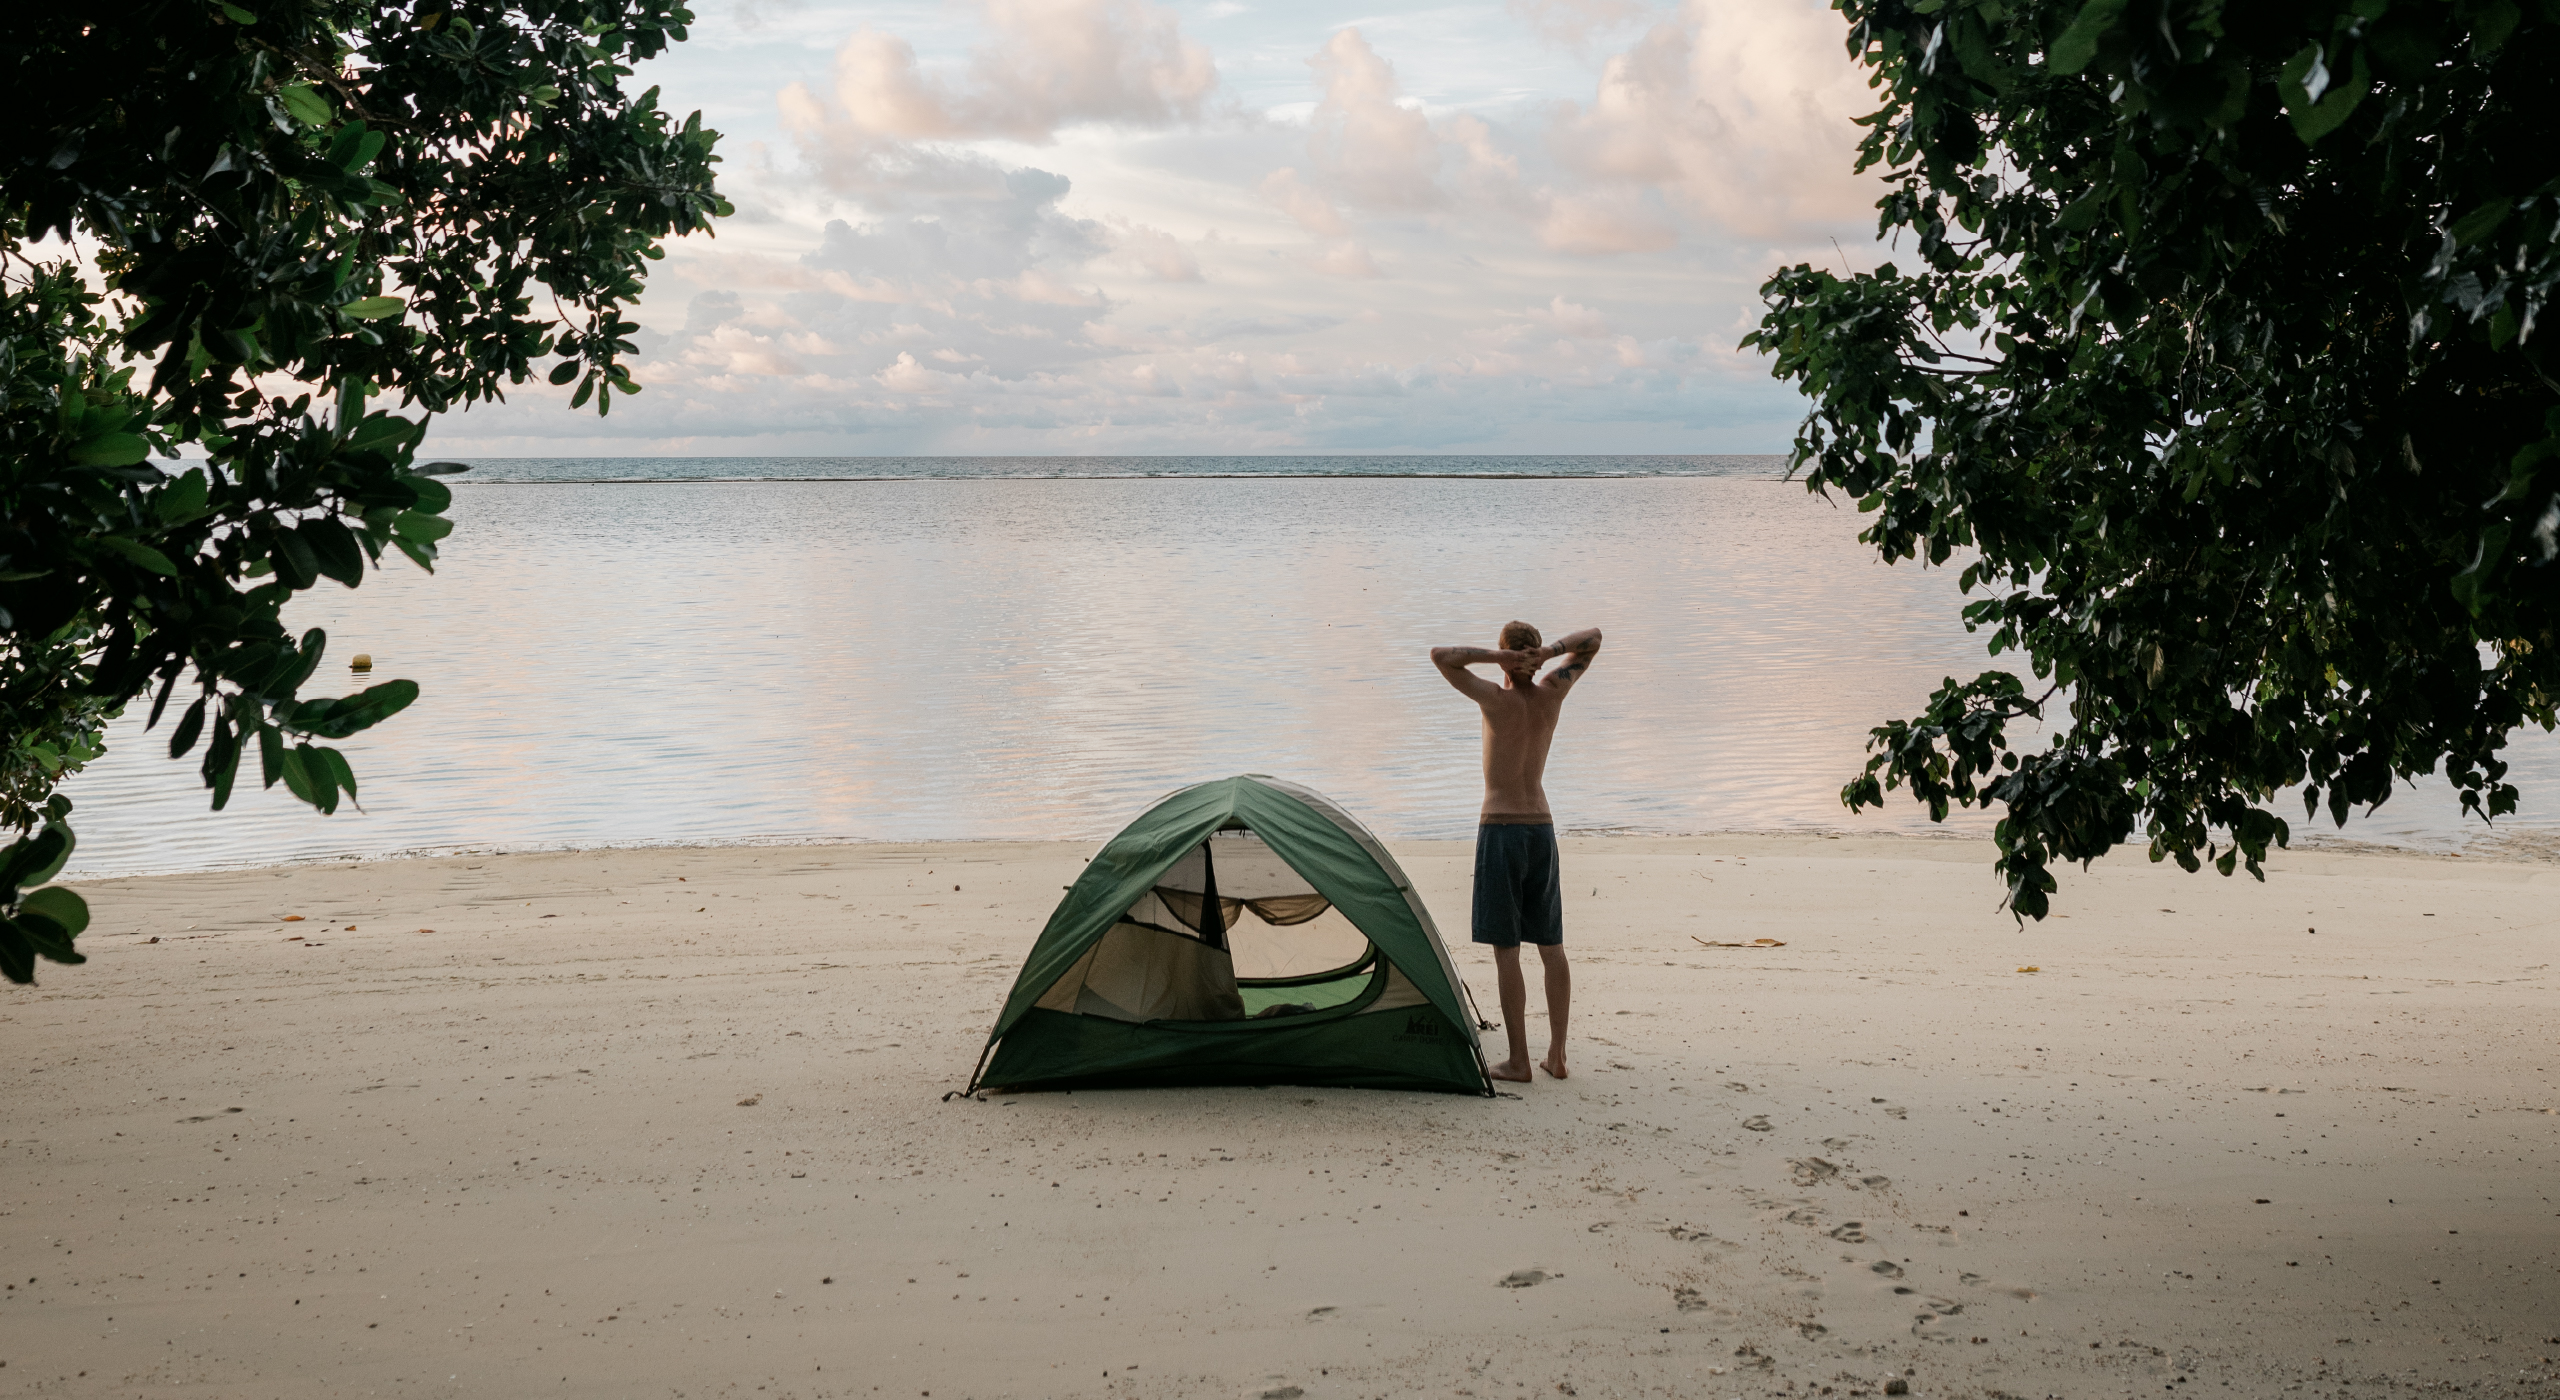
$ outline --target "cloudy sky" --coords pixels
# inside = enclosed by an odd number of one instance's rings
[[[1757,316],[1756,285],[1783,263],[1869,264],[1874,182],[1850,175],[1856,117],[1873,104],[1842,48],[1842,23],[1816,0],[1525,0],[1439,5],[1280,0],[698,0],[693,39],[640,75],[725,134],[722,187],[739,211],[715,235],[672,246],[640,308],[643,392],[600,422],[543,387],[439,424],[430,449],[453,456],[1399,452],[1712,453],[1783,451],[1798,401],[1735,345]]]

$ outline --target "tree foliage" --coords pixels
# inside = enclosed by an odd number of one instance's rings
[[[1848,492],[1871,517],[1862,535],[1887,560],[1963,561],[1966,625],[2030,659],[2034,686],[2005,670],[1942,685],[1922,715],[1875,729],[1870,763],[1842,794],[1854,810],[1905,786],[1941,820],[1953,805],[2000,805],[1997,868],[2019,915],[2044,916],[2056,861],[2087,861],[2146,832],[2152,859],[2251,871],[2291,830],[2267,805],[2288,788],[2337,822],[2441,766],[2469,812],[2493,818],[2516,807],[2501,748],[2521,724],[2552,728],[2559,691],[2560,384],[2550,372],[2548,298],[2560,275],[2559,2],[2507,0],[1836,0],[1882,104],[1865,122],[1859,168],[1879,171],[1896,262],[1846,278],[1800,264],[1772,276],[1754,344],[1813,400],[1794,453],[1812,489]],[[2006,727],[2067,703],[2047,748],[2013,751]]]
[[[631,382],[629,308],[662,244],[729,212],[712,185],[715,133],[658,111],[656,90],[625,92],[631,65],[682,39],[691,16],[676,0],[171,0],[13,6],[0,26],[0,324],[0,781],[0,820],[22,834],[0,857],[0,974],[26,983],[37,955],[69,963],[87,910],[70,890],[43,887],[73,847],[60,780],[101,751],[105,724],[129,701],[147,698],[153,726],[175,706],[170,755],[194,755],[215,809],[225,805],[252,750],[260,777],[327,813],[358,793],[349,763],[329,745],[395,714],[419,693],[400,679],[337,698],[304,697],[327,638],[285,630],[283,606],[323,578],[353,588],[392,551],[431,571],[448,522],[447,465],[415,462],[428,414],[491,399],[541,372],[602,412]]]

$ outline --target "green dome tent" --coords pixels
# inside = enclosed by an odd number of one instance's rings
[[[1462,983],[1426,909],[1391,855],[1361,824],[1319,793],[1259,774],[1186,786],[1157,803],[1104,846],[1059,904],[1032,948],[991,1033],[970,1090],[1278,1083],[1493,1093]]]

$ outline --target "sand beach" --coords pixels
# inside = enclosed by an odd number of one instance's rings
[[[631,850],[383,861],[90,882],[89,958],[0,1007],[17,1068],[4,1085],[0,1390],[52,1396],[1545,1396],[1930,1395],[2560,1394],[2553,955],[2560,866],[2406,854],[2293,852],[2258,886],[2119,859],[2067,880],[2056,920],[2022,931],[1997,910],[1981,843],[1884,836],[1598,837],[1567,842],[1568,922],[1578,977],[1572,1075],[1496,1099],[1290,1088],[957,1097],[1021,953],[1090,846],[1060,843]],[[1463,923],[1466,846],[1392,843],[1444,924]],[[1491,1006],[1489,961],[1459,950],[1479,1003]]]

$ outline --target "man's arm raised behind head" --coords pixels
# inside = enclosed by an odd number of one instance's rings
[[[1500,691],[1499,685],[1471,672],[1468,667],[1478,664],[1502,664],[1517,654],[1505,651],[1465,646],[1433,647],[1429,653],[1430,659],[1449,683],[1463,694],[1480,701]]]
[[[1540,678],[1539,685],[1558,690],[1569,689],[1591,665],[1601,648],[1602,636],[1600,629],[1593,627],[1571,634],[1549,645],[1544,651],[1549,656],[1570,656],[1567,664],[1556,668]]]

